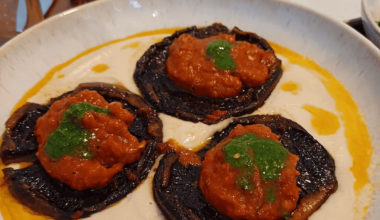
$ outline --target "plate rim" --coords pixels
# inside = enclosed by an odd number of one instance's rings
[[[55,22],[55,21],[60,19],[64,19],[68,16],[87,10],[102,4],[108,4],[120,0],[98,0],[82,5],[57,14],[39,23],[24,31],[15,37],[8,41],[0,47],[0,55],[11,47],[20,40],[27,37],[37,30]],[[344,21],[340,21],[326,15],[311,8],[292,2],[281,0],[271,0],[271,1],[279,3],[285,6],[296,8],[303,10],[307,12],[315,15],[335,24],[340,26],[351,34],[353,34],[355,38],[359,40],[367,46],[367,49],[369,49],[376,54],[380,58],[380,50],[368,39],[345,23]],[[242,1],[249,2],[249,0],[234,0],[237,1]],[[218,0],[212,0],[216,2]]]
[[[12,46],[16,44],[22,39],[30,37],[36,31],[49,25],[54,23],[63,18],[67,18],[72,15],[88,10],[99,5],[106,4],[112,4],[112,2],[122,1],[120,0],[101,0],[93,2],[80,6],[58,14],[30,28],[9,41],[0,48],[0,57],[8,51],[17,49]],[[319,12],[301,5],[296,4],[292,2],[286,2],[279,0],[271,0],[280,4],[285,7],[292,7],[299,10],[312,14],[324,20],[329,22],[342,28],[342,30],[348,33],[364,46],[365,46],[365,50],[373,54],[380,62],[380,50],[366,38],[358,32],[343,22],[332,18]],[[244,2],[249,2],[249,0],[238,0]],[[365,116],[363,121],[367,122],[368,120]],[[115,39],[110,39],[107,41],[111,41]],[[44,75],[47,73],[41,73]],[[358,105],[360,109],[362,107]],[[372,138],[372,132],[370,132]],[[127,2],[130,4],[130,1]],[[185,2],[184,0],[181,2]],[[1,215],[0,219],[2,219]]]

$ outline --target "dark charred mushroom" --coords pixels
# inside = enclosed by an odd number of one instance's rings
[[[125,197],[129,193],[135,189],[148,174],[155,161],[158,154],[156,150],[156,145],[162,142],[162,122],[157,116],[156,112],[142,100],[142,98],[116,86],[102,83],[85,83],[80,85],[74,90],[66,93],[54,99],[46,106],[41,107],[46,111],[52,103],[69,95],[78,93],[85,89],[94,90],[104,97],[108,102],[121,102],[124,108],[133,114],[135,118],[130,127],[129,126],[130,133],[137,137],[139,141],[145,140],[147,142],[145,150],[142,152],[140,160],[125,165],[121,171],[116,174],[107,186],[99,190],[93,189],[89,189],[81,191],[77,191],[53,178],[47,174],[41,164],[37,161],[32,165],[23,169],[15,170],[12,168],[3,169],[5,181],[11,194],[24,205],[39,213],[53,217],[55,219],[76,219],[86,217],[101,210]],[[38,145],[35,140],[32,152],[22,145],[18,147],[18,142],[14,142],[16,149],[25,153],[21,155],[33,155],[37,152]],[[43,114],[33,116],[32,125]],[[22,107],[27,108],[27,112],[35,112],[29,107]],[[18,123],[15,127],[24,125],[22,123]],[[20,155],[19,161],[25,161]],[[20,118],[25,117],[29,119],[27,116],[16,116]],[[26,104],[26,106],[34,106],[34,104]],[[38,104],[37,107],[41,108]]]
[[[275,87],[282,75],[281,62],[278,58],[273,67],[268,70],[269,77],[264,84],[250,88],[244,85],[239,95],[235,97],[225,98],[220,98],[198,97],[178,87],[170,80],[165,66],[169,53],[169,48],[175,39],[179,38],[179,36],[185,33],[197,38],[202,39],[221,34],[234,34],[237,41],[245,41],[256,45],[261,49],[273,52],[273,50],[267,42],[267,41],[254,33],[244,32],[236,27],[231,31],[221,24],[215,24],[209,27],[197,29],[193,27],[178,31],[171,36],[164,38],[163,41],[153,45],[149,48],[136,64],[136,69],[134,74],[134,78],[144,98],[158,111],[186,120],[196,122],[203,122],[207,124],[213,124],[230,117],[240,116],[254,111],[263,105]],[[219,118],[210,120],[207,116],[211,115],[217,110],[225,112]]]
[[[301,190],[298,196],[300,196],[297,207],[291,215],[295,219],[306,219],[322,205],[337,188],[338,184],[335,175],[335,164],[333,159],[322,145],[317,141],[306,131],[301,126],[294,122],[277,115],[268,115],[264,116],[256,115],[254,116],[234,119],[233,123],[220,132],[215,133],[209,145],[197,153],[203,160],[206,153],[215,146],[228,135],[230,131],[238,125],[262,124],[271,128],[272,132],[281,136],[280,141],[289,152],[296,155],[300,158],[296,167],[300,174],[297,179],[297,185]],[[158,205],[168,219],[218,219],[222,220],[230,218],[220,213],[211,205],[205,199],[198,185],[199,177],[201,170],[201,166],[190,165],[186,167],[181,164],[178,160],[178,155],[174,152],[169,153],[161,160],[154,178],[153,187],[154,197]]]
[[[1,145],[0,154],[1,159],[4,164],[7,164],[21,162],[33,162],[37,160],[37,158],[35,155],[38,145],[36,138],[34,135],[34,128],[36,124],[37,119],[48,111],[49,107],[33,103],[27,103],[12,114],[5,124],[5,132],[3,136],[3,141]]]

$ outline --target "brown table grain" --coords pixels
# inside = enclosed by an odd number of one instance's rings
[[[28,13],[28,18],[25,30],[42,21],[52,16],[64,11],[83,4],[90,2],[95,0],[54,0],[52,5],[44,17],[42,14],[38,0],[26,0],[27,9]],[[16,27],[16,16],[17,12],[18,0],[0,0],[0,46],[19,34],[15,31]]]

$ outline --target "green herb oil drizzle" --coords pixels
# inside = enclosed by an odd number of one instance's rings
[[[209,43],[208,44],[206,49],[206,53],[210,58],[214,60],[214,63],[216,67],[222,70],[235,70],[236,66],[235,62],[231,56],[229,55],[232,47],[231,43],[225,40],[216,40]]]
[[[266,190],[265,193],[265,202],[270,203],[274,203],[276,200],[275,193],[275,189],[271,188],[270,188]]]
[[[222,150],[224,153],[226,162],[230,163],[234,169],[239,169],[239,176],[236,183],[241,186],[246,190],[251,190],[253,187],[252,183],[250,179],[254,171],[254,164],[258,167],[261,176],[265,181],[277,179],[280,175],[281,170],[285,165],[285,161],[288,154],[287,150],[282,145],[282,144],[270,139],[257,137],[257,134],[247,133],[230,141]]]
[[[45,150],[49,155],[51,159],[56,160],[66,155],[70,155],[77,156],[84,159],[91,159],[93,156],[91,150],[88,148],[87,143],[91,137],[91,133],[81,127],[80,122],[86,112],[91,111],[103,114],[107,114],[110,112],[109,109],[101,108],[97,106],[82,102],[71,105],[68,110],[64,113],[59,126],[55,131],[50,134],[46,142]]]

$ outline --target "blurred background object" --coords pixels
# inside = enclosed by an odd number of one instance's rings
[[[96,0],[0,0],[0,46],[19,34],[16,30],[16,24],[21,27],[23,22],[22,20],[25,18],[26,22],[25,28],[20,28],[25,30],[31,27],[41,21],[61,12],[86,3],[91,2]],[[22,9],[18,9],[20,1],[22,5],[24,2],[26,6],[26,13],[24,14]],[[17,14],[18,10],[20,13],[22,14]],[[19,18],[19,21],[16,19]]]
[[[366,34],[369,40],[371,40],[379,49],[380,47],[380,1],[378,0],[363,0],[362,3],[362,16],[363,26]]]

